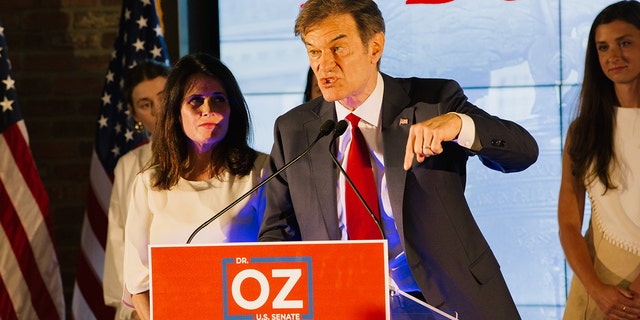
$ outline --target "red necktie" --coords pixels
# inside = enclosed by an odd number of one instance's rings
[[[346,118],[351,124],[351,142],[348,155],[346,172],[378,220],[380,220],[378,197],[370,159],[369,150],[363,135],[358,126],[360,118],[353,114],[349,114]],[[353,240],[372,239],[382,239],[381,233],[373,219],[350,186],[345,184],[345,201],[347,228],[349,239]]]

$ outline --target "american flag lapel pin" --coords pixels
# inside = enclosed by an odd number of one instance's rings
[[[406,118],[400,118],[399,123],[399,125],[407,125],[408,123],[408,119]]]

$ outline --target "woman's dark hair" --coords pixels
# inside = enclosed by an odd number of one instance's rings
[[[586,52],[584,74],[576,116],[569,129],[568,133],[570,140],[568,152],[573,164],[572,172],[578,179],[590,181],[597,178],[602,182],[607,190],[616,188],[609,175],[611,163],[615,156],[613,148],[614,143],[615,113],[615,107],[620,104],[616,95],[613,82],[604,74],[599,61],[595,36],[598,26],[616,21],[621,21],[631,24],[640,30],[640,3],[635,1],[620,1],[606,7],[595,18],[590,30]]]
[[[185,94],[188,89],[192,84],[191,78],[197,74],[205,75],[220,81],[226,91],[230,106],[230,113],[228,130],[224,138],[215,146],[211,155],[211,168],[214,175],[218,177],[226,170],[235,175],[245,176],[250,172],[257,154],[248,144],[251,131],[250,116],[245,100],[238,84],[232,72],[218,59],[208,54],[201,53],[184,56],[180,59],[171,70],[166,83],[163,96],[163,108],[158,117],[154,134],[154,141],[152,146],[153,156],[150,166],[157,166],[152,181],[152,185],[161,189],[169,189],[176,185],[181,175],[193,169],[193,160],[189,158],[190,143],[182,128],[181,117],[181,109]]]

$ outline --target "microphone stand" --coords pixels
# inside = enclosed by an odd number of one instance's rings
[[[335,126],[335,122],[332,120],[326,120],[320,128],[320,132],[313,142],[301,153],[296,157],[287,163],[281,168],[259,183],[212,217],[203,223],[191,234],[186,243],[190,244],[196,234],[208,225],[252,193],[264,185],[289,167],[307,154],[321,138],[328,135],[332,131]]]
[[[380,232],[383,239],[387,239],[382,227],[381,221],[378,220],[375,215],[358,190],[344,169],[339,163],[334,155],[332,151],[336,138],[342,135],[346,130],[348,125],[345,120],[340,120],[335,126],[333,135],[332,139],[329,145],[329,153],[331,157],[333,162],[339,169],[344,176],[347,182],[355,193],[358,198],[365,208],[368,213],[374,221]]]

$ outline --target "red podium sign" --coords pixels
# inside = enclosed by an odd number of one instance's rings
[[[154,319],[198,319],[263,320],[338,319],[389,319],[389,291],[387,253],[387,242],[382,240],[365,241],[279,242],[257,243],[231,243],[212,245],[150,246],[151,290],[151,311]]]

